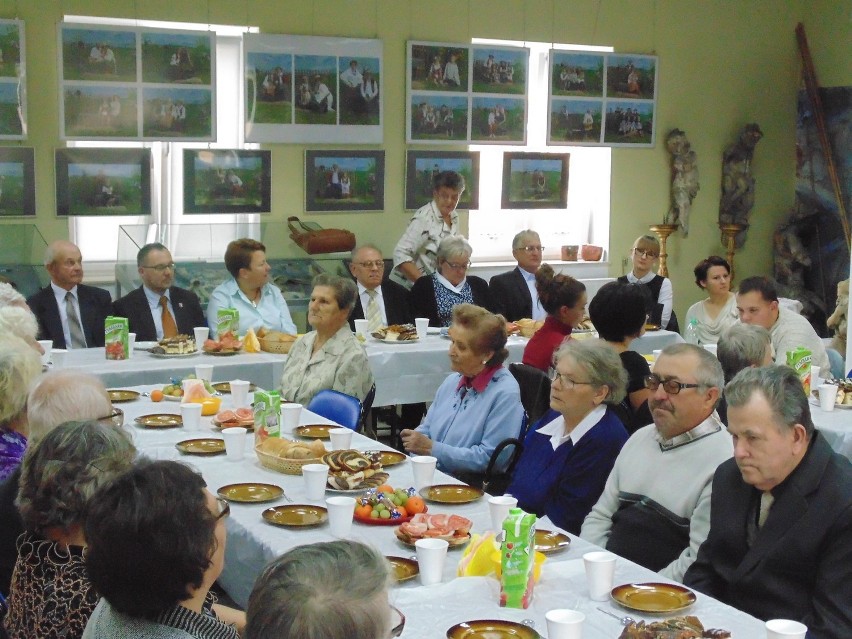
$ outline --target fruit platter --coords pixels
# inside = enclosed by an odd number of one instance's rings
[[[415,516],[427,510],[426,504],[417,494],[413,487],[395,489],[387,484],[383,484],[377,488],[368,490],[358,500],[355,511],[354,519],[359,522],[374,525],[398,525],[409,521]]]

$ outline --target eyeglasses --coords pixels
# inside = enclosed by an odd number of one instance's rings
[[[576,381],[565,375],[560,373],[554,368],[549,375],[551,382],[555,382],[558,380],[564,388],[571,389],[578,385],[588,385],[593,386],[594,384],[590,382]]]
[[[176,266],[174,262],[170,262],[172,263],[149,266],[142,265],[142,268],[152,269],[158,272],[162,272],[167,269],[174,270]]]
[[[216,517],[216,521],[217,521],[226,517],[230,514],[230,506],[229,502],[225,499],[220,497],[216,497],[218,512]]]
[[[375,261],[370,261],[354,262],[358,265],[368,269],[377,268],[384,268],[384,260],[373,260]]]
[[[406,619],[402,612],[394,606],[390,606],[392,610],[399,619],[397,623],[392,627],[389,637],[394,638],[399,637],[402,633],[404,629]]]
[[[679,394],[682,389],[691,388],[697,388],[702,385],[694,383],[683,383],[673,379],[663,380],[655,374],[644,376],[644,387],[652,391],[656,391],[661,385],[666,393],[670,395],[674,395]]]
[[[457,270],[465,270],[469,268],[473,263],[469,261],[465,263],[454,263],[448,261],[444,263],[452,269]]]
[[[528,253],[539,252],[543,252],[545,247],[540,245],[533,246],[527,246],[519,247],[515,250],[522,250]]]
[[[635,255],[640,255],[646,258],[656,258],[659,256],[656,252],[649,250],[641,250],[637,248],[634,248],[633,251]]]

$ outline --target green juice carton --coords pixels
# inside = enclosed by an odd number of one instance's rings
[[[534,585],[534,565],[536,516],[525,512],[519,508],[512,508],[503,524],[503,538],[501,552],[501,578],[500,607],[528,608],[532,600]]]
[[[812,352],[808,349],[803,347],[797,347],[796,349],[786,352],[786,362],[789,367],[793,368],[799,376],[803,386],[806,396],[810,396]]]
[[[254,395],[254,407],[255,441],[256,445],[260,443],[269,437],[280,437],[281,401],[279,391],[268,391],[257,389]]]
[[[122,317],[108,316],[105,320],[105,349],[106,359],[111,360],[124,360],[129,358],[129,322],[127,318]]]
[[[238,335],[240,319],[239,318],[239,311],[234,308],[225,308],[221,309],[218,309],[216,321],[217,325],[217,336],[220,337],[227,332],[231,332],[234,336]],[[201,349],[201,344],[197,346]]]

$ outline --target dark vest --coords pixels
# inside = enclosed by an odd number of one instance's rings
[[[652,324],[661,325],[661,321],[663,305],[657,301],[659,298],[661,288],[665,278],[659,275],[656,275],[650,282],[641,284],[650,290],[655,304],[650,316],[648,322]],[[671,331],[679,333],[679,325],[673,308],[671,314],[668,324],[662,328]],[[629,283],[627,276],[625,275],[618,278],[618,282]]]

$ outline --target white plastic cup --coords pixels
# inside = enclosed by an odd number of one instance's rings
[[[368,331],[369,321],[366,319],[354,319],[355,333],[362,336],[366,338],[368,335]]]
[[[337,538],[346,538],[351,531],[356,503],[355,499],[351,497],[341,496],[334,496],[326,499],[326,507],[328,511],[329,522],[331,535]]]
[[[797,621],[784,619],[773,619],[765,622],[766,635],[766,639],[804,639],[807,632],[807,626]]]
[[[548,634],[548,639],[582,639],[582,632],[585,615],[581,612],[575,610],[565,609],[555,609],[547,612],[545,616]]]
[[[820,366],[812,365],[811,368],[811,388],[817,387],[821,383],[820,380],[821,368]]]
[[[590,598],[595,601],[604,601],[609,599],[612,588],[617,556],[613,553],[602,551],[587,552],[583,556]]]
[[[230,383],[231,398],[233,407],[236,408],[247,407],[249,404],[248,394],[249,396],[250,383],[249,381],[241,380],[232,380]]]
[[[51,356],[53,347],[53,340],[38,340],[38,344],[40,345],[43,350],[43,354],[41,356],[41,361],[42,365],[46,365],[50,364],[51,360]]]
[[[230,461],[239,461],[243,459],[245,455],[245,449],[247,429],[242,427],[223,428],[221,432],[225,444],[227,459]]]
[[[824,411],[834,411],[838,388],[836,385],[830,384],[819,384],[819,396],[820,408]]]
[[[213,370],[214,366],[211,364],[199,364],[195,366],[195,374],[197,379],[204,380],[211,382],[212,380]]]
[[[297,403],[287,403],[281,405],[281,432],[288,434],[292,434],[295,428],[299,426],[300,418],[303,406]]]
[[[422,586],[428,586],[442,583],[444,565],[449,544],[447,540],[430,538],[425,539],[418,539],[415,543],[420,579]]]
[[[488,502],[492,525],[492,529],[498,533],[502,529],[502,525],[509,513],[510,509],[517,506],[518,500],[510,495],[504,495],[489,497]]]
[[[329,430],[330,440],[331,447],[333,451],[345,450],[349,450],[351,447],[352,436],[354,431],[348,428],[342,427]]]
[[[137,335],[136,333],[128,333],[128,359],[133,357],[135,346],[136,339]]]
[[[418,339],[423,339],[427,336],[429,323],[429,318],[415,318],[415,323],[416,331]]]
[[[180,410],[184,428],[189,431],[197,431],[201,429],[201,422],[202,404],[191,402],[189,403],[181,403]]]
[[[418,491],[427,486],[432,485],[437,462],[437,458],[433,456],[416,456],[411,458],[415,487]]]
[[[196,327],[193,329],[194,333],[194,337],[197,350],[202,350],[204,342],[208,339],[209,335],[209,327]]]
[[[68,352],[67,349],[53,349],[51,355],[51,359],[53,364],[53,368],[56,369],[63,368],[65,364],[66,358]]]
[[[322,500],[325,494],[329,467],[324,464],[307,464],[302,467],[302,474],[304,479],[307,499],[314,501]]]

